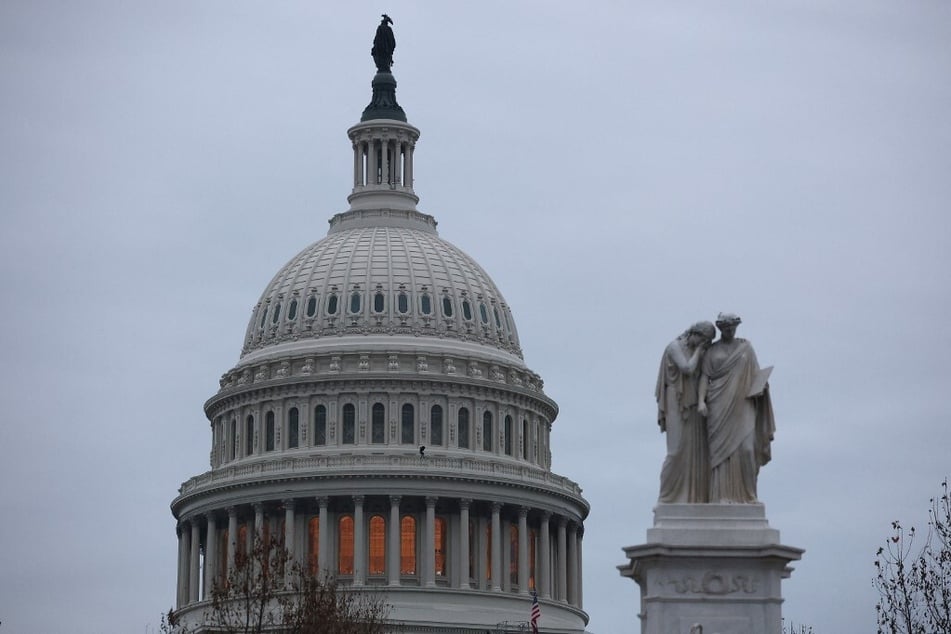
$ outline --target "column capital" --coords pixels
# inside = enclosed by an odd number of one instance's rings
[[[546,522],[549,521],[552,516],[552,512],[547,510],[543,510],[541,514],[541,519]]]
[[[491,505],[491,509],[493,513],[499,513],[503,505],[499,502],[492,502]]]
[[[261,513],[263,513],[264,508],[264,504],[261,502],[256,502],[252,504],[252,507],[256,514]]]
[[[469,509],[473,501],[471,498],[459,498],[458,503],[460,509]]]
[[[567,528],[568,522],[568,518],[564,516],[559,516],[557,522],[559,528]]]
[[[365,500],[365,496],[361,495],[354,495],[356,496],[352,496],[352,501],[353,499],[354,504],[362,507]]]
[[[293,510],[295,507],[295,499],[291,498],[287,498],[282,500],[282,504],[285,510]]]
[[[402,496],[398,495],[392,495],[388,497],[391,504],[391,505],[395,506],[399,506],[400,502],[401,502]]]
[[[207,523],[215,523],[217,520],[217,513],[214,511],[209,511],[205,513],[205,518]]]
[[[314,499],[316,499],[319,508],[324,510],[328,507],[329,503],[329,497],[325,496],[318,496]]]
[[[529,511],[529,507],[524,506],[520,506],[517,511],[519,519],[527,518],[527,515]]]
[[[234,506],[230,506],[226,508],[229,518],[236,518],[237,516],[237,508]]]
[[[435,507],[436,504],[439,498],[435,496],[427,496],[425,499],[426,506],[429,507]]]

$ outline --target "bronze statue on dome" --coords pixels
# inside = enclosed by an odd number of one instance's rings
[[[393,63],[393,53],[395,49],[395,39],[392,28],[389,26],[394,23],[391,18],[386,14],[382,14],[381,22],[376,31],[371,52],[373,58],[378,71],[381,72],[389,73]]]

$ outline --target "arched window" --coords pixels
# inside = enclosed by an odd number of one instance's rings
[[[272,323],[277,324],[280,318],[281,304],[279,301],[274,307],[272,314]]]
[[[287,317],[287,321],[292,321],[296,319],[298,306],[298,302],[296,298],[290,302]]]
[[[430,315],[432,312],[432,304],[430,295],[427,293],[423,293],[420,298],[420,306],[422,314],[426,315]]]
[[[317,446],[322,446],[326,445],[327,439],[327,411],[325,406],[321,404],[315,407],[315,414],[314,418],[315,422],[314,439],[314,444]]]
[[[434,555],[435,569],[435,575],[438,577],[445,577],[447,573],[447,526],[446,519],[442,517],[436,517],[434,525],[435,549]]]
[[[517,586],[518,582],[518,526],[514,524],[510,524],[509,537],[509,581],[512,586]]]
[[[512,441],[513,431],[513,424],[512,417],[507,415],[504,420],[504,450],[506,455],[513,455],[513,445]]]
[[[382,515],[376,514],[370,517],[369,526],[369,560],[368,573],[372,576],[377,576],[384,575],[386,571],[386,558],[385,545],[386,539],[385,520]]]
[[[248,557],[248,545],[249,533],[247,523],[240,523],[238,530],[235,552],[236,554],[236,559]]]
[[[382,444],[385,440],[385,409],[383,403],[375,403],[372,408],[371,421],[371,442],[377,444]]]
[[[453,306],[452,301],[449,295],[444,295],[442,299],[442,307],[443,313],[445,317],[450,318],[453,316]]]
[[[409,515],[404,515],[401,520],[400,533],[400,575],[416,575],[416,522],[414,517]]]
[[[469,549],[468,554],[469,566],[469,574],[470,580],[474,579],[477,575],[476,564],[476,554],[477,552],[475,539],[476,535],[476,527],[475,520],[471,519],[469,521],[468,530],[469,536],[468,541]]]
[[[319,558],[319,517],[312,517],[308,523],[308,562],[310,573],[315,576],[318,572]]]
[[[299,410],[295,407],[291,407],[288,412],[288,440],[287,444],[288,448],[297,448],[299,445]]]
[[[253,454],[254,426],[254,419],[252,415],[248,415],[246,418],[245,431],[245,455],[249,456]]]
[[[465,298],[462,302],[462,310],[464,319],[468,321],[472,321],[472,313],[471,306],[470,302]]]
[[[414,408],[412,404],[407,403],[402,406],[401,415],[401,444],[415,444],[415,423]]]
[[[360,292],[354,291],[351,295],[350,299],[350,303],[349,312],[352,314],[357,314],[361,312],[362,296]]]
[[[260,318],[259,328],[263,330],[265,326],[266,322],[267,314],[267,305],[260,307],[261,320]]]
[[[308,300],[306,311],[306,317],[314,317],[316,313],[317,307],[317,298],[314,294]]]
[[[493,311],[496,325],[498,330],[501,330],[502,328],[501,322],[499,314],[498,309],[497,307],[493,307]]]
[[[430,443],[434,446],[443,446],[443,411],[441,405],[433,405],[430,414]]]
[[[480,302],[479,306],[480,316],[481,320],[484,325],[489,323],[487,308],[484,302]]]
[[[344,405],[342,410],[343,416],[341,436],[342,435],[342,444],[355,444],[355,406],[349,403]]]
[[[522,425],[522,458],[527,461],[529,457],[529,425],[527,420],[523,418]]]
[[[269,411],[266,413],[265,428],[265,451],[273,451],[275,448],[275,420],[273,411]]]
[[[457,417],[458,429],[458,444],[459,448],[470,449],[469,409],[463,407],[459,409]]]
[[[336,294],[329,294],[327,301],[327,315],[336,315],[338,310],[338,298]]]
[[[354,572],[354,521],[352,515],[343,515],[338,522],[338,574],[345,575],[352,575]]]
[[[375,313],[383,313],[385,308],[385,296],[382,291],[377,291],[374,295],[373,309]]]
[[[483,417],[483,451],[493,451],[493,431],[492,416],[491,412],[485,411]]]
[[[485,523],[485,563],[486,577],[487,581],[491,581],[492,577],[492,530],[490,521]]]
[[[236,419],[232,418],[230,424],[230,434],[231,438],[230,449],[230,459],[233,460],[236,458],[237,454],[238,441],[237,432]]]
[[[398,312],[402,314],[406,314],[409,310],[408,295],[404,292],[400,292],[397,297],[397,306]]]

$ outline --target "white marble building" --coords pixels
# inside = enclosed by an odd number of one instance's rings
[[[361,122],[348,130],[353,146],[353,179],[349,210],[332,216],[328,235],[293,257],[271,280],[254,308],[238,363],[222,376],[220,390],[204,404],[211,431],[210,470],[185,481],[172,504],[179,537],[177,613],[189,623],[201,623],[215,581],[226,575],[239,540],[250,540],[257,529],[280,534],[295,558],[337,578],[344,585],[382,590],[393,621],[405,623],[405,632],[481,634],[502,622],[524,623],[529,619],[532,589],[538,590],[542,632],[581,633],[588,621],[582,605],[582,526],[589,509],[578,484],[551,471],[550,438],[558,407],[543,391],[543,380],[523,362],[514,317],[496,284],[472,258],[437,235],[435,218],[417,210],[412,159],[419,134],[395,102],[395,79],[383,71],[373,79],[374,97]]]

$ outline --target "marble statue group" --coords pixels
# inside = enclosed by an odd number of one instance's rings
[[[656,391],[659,426],[666,434],[667,454],[662,468],[659,503],[757,503],[756,485],[759,468],[770,460],[770,446],[775,428],[767,380],[772,368],[761,369],[752,346],[747,340],[734,336],[741,317],[731,313],[720,313],[715,325],[707,321],[696,322],[666,347],[661,362]],[[714,342],[717,328],[721,336]]]

